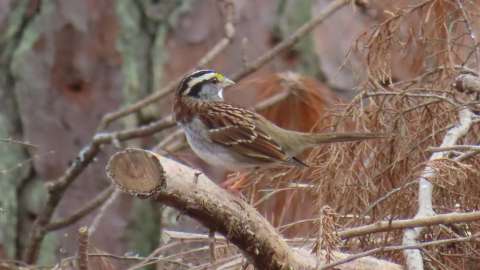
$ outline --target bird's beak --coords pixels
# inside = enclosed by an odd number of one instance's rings
[[[225,77],[221,82],[221,86],[223,87],[227,87],[235,84],[235,82]]]

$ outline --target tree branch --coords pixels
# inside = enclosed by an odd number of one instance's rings
[[[60,229],[70,225],[76,222],[84,217],[99,207],[110,197],[114,190],[114,186],[109,186],[96,197],[89,202],[83,207],[79,209],[73,214],[63,219],[57,221],[53,221],[48,224],[45,228],[47,231],[51,231]]]
[[[462,213],[452,213],[436,215],[434,216],[418,217],[411,219],[388,221],[381,221],[373,224],[367,225],[345,230],[338,233],[339,237],[344,238],[348,238],[360,236],[368,234],[389,231],[399,229],[422,227],[443,224],[450,224],[464,222],[471,222],[480,220],[480,212],[476,212]]]
[[[288,37],[273,48],[262,55],[253,61],[245,64],[243,69],[233,74],[231,77],[234,81],[236,81],[249,75],[270,61],[276,56],[292,46],[307,34],[311,32],[313,29],[338,10],[352,1],[350,0],[337,0],[333,1],[313,18],[309,21],[304,24]]]
[[[28,263],[34,263],[37,257],[41,242],[48,231],[46,228],[50,222],[51,218],[65,191],[68,187],[83,171],[99,152],[102,145],[114,142],[127,140],[139,137],[147,136],[173,126],[175,122],[170,118],[165,118],[149,125],[127,130],[109,133],[103,133],[95,135],[92,142],[81,151],[70,166],[60,178],[47,184],[48,196],[46,204],[39,214],[37,218],[34,222],[31,230],[28,242],[23,258]]]
[[[452,145],[454,146],[442,147],[430,147],[426,150],[433,152],[437,152],[454,151],[480,151],[480,146],[476,145]]]
[[[315,269],[318,263],[317,259],[311,255],[291,249],[265,218],[258,213],[251,205],[220,188],[205,176],[183,165],[152,152],[138,149],[127,149],[112,156],[107,166],[107,175],[120,189],[130,194],[146,198],[152,198],[174,208],[197,220],[211,230],[216,231],[225,236],[227,240],[235,244],[258,269]],[[377,261],[377,265],[371,264],[369,269],[389,269]],[[353,265],[346,264],[339,267],[339,269],[352,269]]]

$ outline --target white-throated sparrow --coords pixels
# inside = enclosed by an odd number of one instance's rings
[[[233,170],[237,170],[275,164],[306,165],[295,157],[305,149],[324,143],[355,141],[385,137],[379,134],[369,133],[325,133],[319,134],[298,132],[284,129],[277,126],[260,115],[248,110],[230,105],[223,101],[223,88],[235,83],[223,75],[212,70],[201,70],[191,73],[182,80],[177,89],[174,104],[174,114],[177,122],[184,130],[189,144],[195,153],[201,158],[212,165],[216,165]]]

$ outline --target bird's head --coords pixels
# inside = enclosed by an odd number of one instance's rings
[[[212,70],[197,70],[188,75],[183,79],[179,85],[177,90],[176,95],[180,97],[187,97],[196,98],[204,100],[223,101],[223,88],[229,86],[235,83],[223,75]]]

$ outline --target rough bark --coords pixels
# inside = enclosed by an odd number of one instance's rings
[[[113,182],[121,189],[130,194],[153,199],[175,208],[185,214],[196,219],[208,228],[222,234],[231,242],[237,246],[258,269],[315,269],[319,263],[316,258],[308,254],[291,249],[284,240],[262,215],[258,213],[254,208],[243,200],[235,197],[219,187],[204,175],[185,166],[152,152],[138,149],[128,149],[112,156],[107,167],[107,174]],[[338,266],[338,269],[401,269],[397,266],[387,262],[383,262],[367,263],[367,268],[359,268],[359,265],[365,265],[365,259]]]
[[[0,28],[0,139],[4,139],[0,144],[0,250],[0,257],[18,257],[21,246],[21,241],[19,233],[24,225],[22,220],[25,216],[25,206],[21,206],[20,196],[29,179],[34,176],[29,162],[30,156],[27,151],[30,146],[21,143],[24,140],[22,122],[19,112],[17,94],[14,90],[15,84],[14,72],[12,67],[18,47],[25,34],[25,29],[34,15],[28,13],[29,1],[18,1],[14,4],[7,1],[4,7],[7,11],[5,15],[3,28]],[[0,24],[2,19],[0,15]]]

